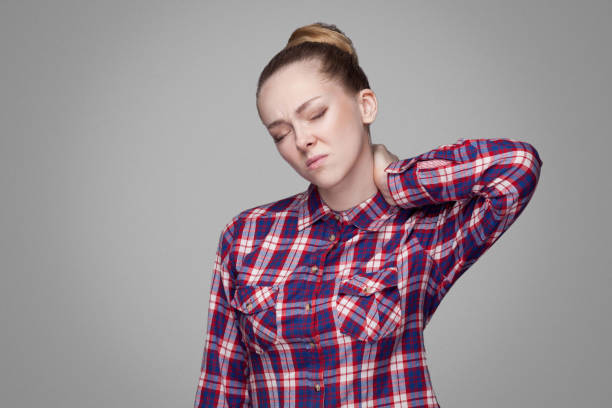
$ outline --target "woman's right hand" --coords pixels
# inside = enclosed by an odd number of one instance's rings
[[[388,188],[387,179],[388,174],[384,170],[392,163],[399,160],[399,157],[387,150],[386,146],[382,144],[372,144],[372,148],[374,163],[373,169],[374,175],[374,181],[377,187],[381,192],[387,203],[393,206],[397,205],[393,198]]]

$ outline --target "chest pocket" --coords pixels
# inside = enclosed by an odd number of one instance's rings
[[[238,313],[239,325],[245,341],[257,351],[265,349],[275,342],[277,329],[276,310],[276,305],[278,293],[278,286],[265,286],[237,285],[234,296],[230,304]]]
[[[357,274],[340,282],[335,309],[338,328],[341,332],[356,339],[369,342],[373,342],[392,334],[399,328],[402,320],[401,297],[398,287],[398,272],[394,267],[372,273],[364,274]]]

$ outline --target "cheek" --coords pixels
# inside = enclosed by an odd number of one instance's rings
[[[278,147],[277,149],[279,153],[284,160],[288,162],[291,162],[291,158],[289,154],[288,153],[287,149],[282,147]]]
[[[294,168],[299,167],[297,151],[293,148],[289,146],[288,147],[288,143],[286,143],[282,146],[278,146],[278,150],[282,158],[287,162]]]
[[[344,107],[344,109],[340,110],[334,124],[334,134],[337,134],[343,143],[353,143],[353,139],[359,137],[362,125],[358,113],[349,107]]]

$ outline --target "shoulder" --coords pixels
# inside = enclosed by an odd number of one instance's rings
[[[223,231],[231,233],[231,235],[236,236],[242,233],[245,225],[251,225],[254,223],[258,224],[263,223],[268,224],[272,221],[282,218],[286,219],[297,218],[299,214],[300,205],[304,203],[307,191],[301,191],[301,192],[272,201],[245,209],[234,215],[226,224]]]

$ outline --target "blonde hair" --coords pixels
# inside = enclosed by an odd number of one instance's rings
[[[293,31],[284,49],[295,46],[307,41],[327,43],[335,46],[353,56],[357,64],[358,60],[357,54],[352,42],[336,25],[319,22],[300,27]]]

